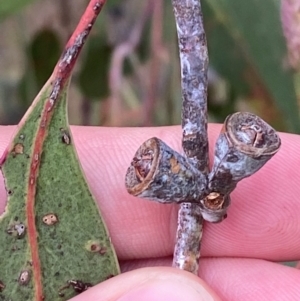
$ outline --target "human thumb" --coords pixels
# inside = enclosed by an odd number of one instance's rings
[[[175,268],[159,267],[152,267],[139,269],[119,275],[99,284],[70,300],[71,301],[143,301],[215,301],[219,301],[221,300],[203,280],[192,274]]]

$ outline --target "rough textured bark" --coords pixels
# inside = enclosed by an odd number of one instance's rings
[[[205,176],[208,171],[208,148],[207,125],[207,87],[208,55],[205,32],[203,22],[200,0],[190,0],[186,1],[178,0],[172,0],[177,30],[181,69],[182,103],[182,125],[183,133],[182,144],[185,154],[193,165],[199,169]],[[176,243],[174,251],[173,266],[198,274],[198,263],[200,255],[200,242],[202,235],[202,219],[200,208],[193,204],[182,204],[178,214],[178,225]]]
[[[207,127],[207,85],[208,55],[205,32],[204,30],[200,2],[199,0],[191,0],[187,1],[177,0],[172,0],[177,29],[181,69],[182,95],[183,100],[182,109],[183,149],[187,157],[203,172],[208,171],[208,150]]]

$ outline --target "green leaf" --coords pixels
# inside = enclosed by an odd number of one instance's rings
[[[91,38],[87,46],[88,46],[87,51],[83,65],[79,74],[79,85],[84,95],[90,99],[98,99],[103,98],[108,96],[109,92],[108,76],[112,49],[110,46],[106,45],[102,38],[98,35]]]
[[[37,93],[43,86],[51,74],[61,50],[60,43],[58,38],[56,32],[50,29],[43,29],[36,34],[33,39],[30,43],[28,47],[28,52],[25,70],[23,75],[20,80],[17,87],[18,97],[21,107],[27,109],[31,102],[33,98]]]
[[[245,79],[250,70],[250,75],[254,76],[261,86],[269,95],[283,114],[288,124],[291,131],[300,133],[300,127],[299,110],[293,80],[293,74],[284,67],[284,60],[286,56],[286,49],[280,22],[279,2],[271,0],[259,1],[212,0],[204,2],[204,7],[207,11],[211,10],[215,19],[206,25],[208,35],[208,39],[211,62],[221,74],[231,79],[230,83],[240,91],[248,88],[243,84],[241,79]],[[219,31],[213,33],[214,37],[211,39],[210,32],[215,30]]]
[[[28,4],[35,1],[36,0],[13,0],[5,1],[7,0],[2,0],[0,3],[0,20],[12,14],[21,9]]]
[[[39,89],[43,86],[49,77],[55,65],[61,51],[60,42],[56,32],[54,30],[45,28],[39,31],[34,37],[31,42],[29,46],[29,50],[30,58],[32,61],[33,69],[35,73],[37,85],[38,85]]]
[[[1,160],[1,165],[8,197],[8,201],[4,212],[0,218],[0,301],[17,300],[35,301],[50,300],[67,300],[78,293],[119,273],[119,266],[108,233],[81,169],[74,146],[67,119],[67,92],[73,67],[87,35],[96,16],[93,7],[100,1],[92,0],[76,31],[71,38],[51,77],[45,85],[20,123],[17,131]]]

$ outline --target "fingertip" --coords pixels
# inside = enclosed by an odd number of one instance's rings
[[[194,285],[189,284],[175,281],[172,279],[168,279],[164,280],[156,280],[150,281],[138,287],[127,292],[122,296],[115,301],[130,301],[134,300],[153,301],[182,301],[187,300],[191,301],[210,300],[214,300],[212,296],[202,287],[197,289]]]
[[[134,300],[153,301],[182,301],[186,300],[193,301],[219,301],[220,299],[216,294],[204,281],[192,274],[181,270],[165,267],[153,267],[149,268],[144,268],[125,273],[108,280],[90,289],[86,292],[72,299],[72,301],[81,301],[85,300],[94,301],[130,301]]]

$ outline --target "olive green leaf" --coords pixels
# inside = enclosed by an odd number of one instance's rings
[[[204,15],[207,19],[206,28],[207,32],[210,57],[210,62],[215,69],[223,76],[229,80],[237,93],[245,93],[249,87],[246,83],[253,82],[258,83],[258,86],[277,107],[283,115],[287,125],[288,130],[299,133],[300,127],[299,111],[294,83],[293,72],[284,66],[287,54],[285,43],[280,20],[280,1],[267,0],[263,1],[257,1],[213,0],[211,1],[203,1]]]
[[[94,199],[89,189],[81,169],[74,146],[67,119],[67,93],[71,75],[75,62],[94,21],[104,2],[99,0],[91,0],[89,5],[78,27],[71,38],[53,73],[19,124],[18,129],[1,160],[1,165],[8,197],[8,201],[4,212],[0,218],[0,300],[7,301],[32,300],[36,301],[49,300],[66,300],[90,287],[119,273],[119,267],[111,241]]]

